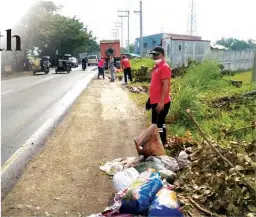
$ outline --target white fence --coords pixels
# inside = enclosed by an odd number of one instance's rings
[[[252,50],[235,51],[225,50],[211,50],[205,57],[204,59],[212,60],[216,61],[221,64],[223,64],[225,69],[233,71],[240,70],[245,70],[249,69],[253,67],[254,57],[254,51]]]
[[[187,66],[189,58],[190,59],[200,63],[205,60],[212,60],[218,62],[219,64],[223,64],[225,69],[233,71],[240,70],[245,70],[249,69],[253,67],[254,55],[254,51],[252,50],[235,51],[225,50],[218,50],[210,49],[210,41],[198,40],[192,41],[194,40],[183,40],[167,38],[163,40],[163,47],[166,53],[166,60],[171,62],[172,69],[183,65]]]

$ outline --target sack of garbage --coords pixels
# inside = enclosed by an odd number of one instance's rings
[[[113,177],[113,183],[114,187],[117,192],[124,190],[129,187],[130,187],[133,182],[134,181],[138,178],[139,174],[139,173],[135,168],[131,167],[131,168],[124,169],[123,171],[120,171],[116,173]]]
[[[145,157],[153,156],[157,156],[166,155],[165,152],[158,130],[158,128],[156,124],[152,124],[149,128],[143,131],[140,135],[135,138],[135,144],[137,151],[139,155],[143,155]]]
[[[166,185],[162,188],[161,188],[155,196],[152,202],[150,207],[148,216],[152,217],[161,216],[162,216],[183,217],[183,213],[180,211],[176,193],[167,185]]]
[[[151,169],[140,174],[139,176],[126,191],[125,195],[122,200],[122,204],[119,211],[122,213],[140,215],[147,215],[151,202],[156,194],[162,187],[163,186],[159,173],[156,173],[155,170]]]

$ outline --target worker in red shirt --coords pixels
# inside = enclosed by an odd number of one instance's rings
[[[125,84],[127,84],[127,74],[128,76],[130,81],[132,82],[131,66],[129,59],[125,56],[122,56],[121,65],[122,68],[124,72],[124,76]]]
[[[105,59],[102,57],[98,63],[98,80],[100,76],[101,73],[103,76],[103,81],[105,79],[104,75],[104,71]]]
[[[149,54],[153,54],[153,59],[155,63],[152,73],[151,78],[150,91],[150,95],[148,100],[146,104],[146,110],[152,109],[152,124],[157,124],[162,143],[164,146],[167,142],[166,135],[166,129],[165,120],[169,110],[171,101],[170,94],[171,69],[164,59],[165,55],[164,49],[160,46],[156,46]]]

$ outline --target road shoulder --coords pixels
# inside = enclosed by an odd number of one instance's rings
[[[44,148],[32,161],[28,166],[20,179],[6,197],[2,203],[2,216],[18,216],[43,215],[48,214],[52,216],[75,215],[87,215],[103,211],[105,207],[109,205],[109,201],[114,191],[112,185],[112,181],[98,170],[100,162],[109,160],[120,157],[136,156],[136,150],[132,138],[139,134],[144,127],[145,121],[143,111],[137,107],[129,98],[127,93],[115,83],[109,83],[109,80],[94,80],[82,94],[73,106],[70,112],[66,117],[46,144]]]

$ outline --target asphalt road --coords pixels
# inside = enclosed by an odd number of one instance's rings
[[[73,68],[70,74],[62,73],[64,74],[55,74],[52,69],[48,75],[40,74],[33,76],[20,77],[2,81],[1,84],[1,156],[1,166],[26,142],[28,138],[32,136],[51,115],[51,108],[79,81],[86,78],[96,67],[89,67],[83,72],[80,65],[78,68]]]

